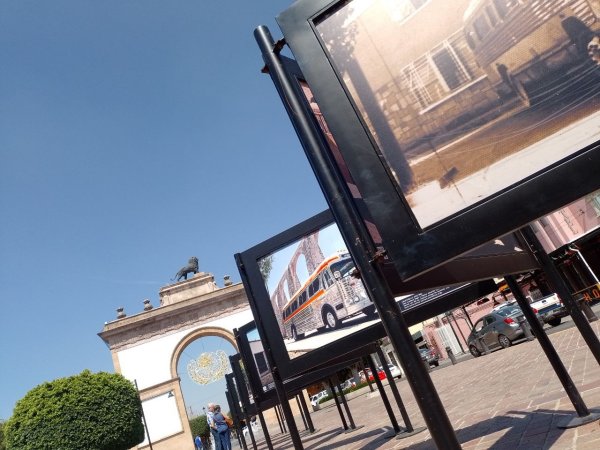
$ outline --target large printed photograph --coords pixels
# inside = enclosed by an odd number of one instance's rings
[[[287,349],[294,356],[293,352],[318,347],[348,334],[353,325],[367,325],[370,319],[377,319],[374,305],[367,294],[336,225],[332,224],[264,258],[258,263],[269,293],[271,304]]]
[[[600,0],[353,0],[339,3],[340,7],[316,20],[316,30],[365,125],[369,130],[391,175],[404,195],[417,222],[423,228],[436,224],[557,164],[600,139]],[[286,336],[292,337],[289,327]]]
[[[288,353],[291,359],[344,337],[379,321],[379,317],[342,238],[337,225],[331,224],[259,260],[258,265],[269,294],[269,299]],[[402,311],[416,308],[461,288],[465,284],[438,288],[396,298]],[[258,367],[261,362],[255,357],[263,350],[259,341],[253,351]],[[266,376],[268,368],[264,361],[263,365]],[[263,380],[263,387],[268,384]]]

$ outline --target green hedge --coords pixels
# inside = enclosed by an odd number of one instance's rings
[[[210,440],[210,429],[208,425],[206,415],[201,415],[189,420],[191,432],[194,439],[196,435],[200,436],[204,446],[206,447],[206,443]]]
[[[344,394],[346,394],[346,395],[351,392],[358,390],[368,385],[366,381],[344,390]],[[329,400],[333,399],[333,395],[328,395],[324,397],[323,397],[319,400],[319,404]],[[336,394],[339,398],[339,394],[336,393]]]
[[[16,405],[12,416],[5,424],[5,436],[7,450],[126,450],[142,442],[144,438],[144,429],[141,417],[142,411],[138,393],[132,383],[120,375],[101,372],[94,374],[87,370],[78,375],[59,379],[39,385],[28,392]]]
[[[0,422],[0,450],[6,450],[5,442],[4,437],[4,423],[1,419]]]

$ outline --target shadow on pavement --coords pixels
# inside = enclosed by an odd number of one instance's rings
[[[487,448],[491,450],[513,450],[517,447],[534,449],[535,448],[550,448],[560,437],[565,431],[557,427],[557,423],[565,418],[574,416],[575,412],[565,411],[557,411],[540,409],[533,411],[510,411],[505,415],[491,418],[455,431],[461,445],[476,440],[482,439],[478,444],[482,445],[489,440]],[[408,447],[413,450],[429,450],[436,447],[432,440],[430,439]],[[498,435],[497,438],[484,439],[487,435]]]
[[[305,447],[306,450],[313,449],[321,449],[325,450],[330,449],[342,449],[355,442],[357,437],[360,436],[361,440],[367,438],[374,437],[373,441],[365,442],[361,447],[362,450],[366,450],[377,449],[385,442],[394,436],[392,427],[388,426],[362,433],[358,435],[352,432],[349,432],[346,439],[341,440],[337,440],[333,443],[329,445],[319,446],[319,444],[326,442],[330,438],[324,437],[319,441]]]

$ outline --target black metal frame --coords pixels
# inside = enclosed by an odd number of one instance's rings
[[[362,196],[372,219],[382,237],[385,250],[404,281],[439,265],[497,237],[508,233],[599,188],[598,175],[600,171],[600,146],[596,144],[586,147],[562,161],[427,228],[421,228],[413,216],[404,196],[392,181],[378,154],[374,141],[362,122],[315,30],[315,19],[348,0],[298,0],[276,18],[307,82],[332,132],[346,165]]]
[[[290,359],[258,264],[261,259],[332,223],[333,219],[331,213],[327,210],[235,256],[238,267],[254,317],[261,317],[257,328],[265,349],[269,350],[283,379],[295,377],[328,363],[333,359],[332,355],[343,356],[352,350],[369,344],[386,336],[383,325],[379,322],[296,358]],[[463,286],[420,307],[402,313],[409,326],[461,305],[494,292],[497,288],[493,280],[485,280]],[[393,270],[389,270],[388,277],[389,282],[395,296],[413,291],[417,287],[430,289],[435,286],[431,280],[441,280],[462,279],[466,273],[457,273],[442,265],[435,277],[433,272],[405,283],[401,282]],[[508,273],[516,273],[536,268],[538,264],[529,256],[523,257],[527,252],[511,253],[516,257],[511,260],[510,255],[504,255],[500,257],[501,264],[495,266],[495,273],[500,275],[504,269]],[[257,371],[247,370],[254,396],[263,396],[262,387]],[[244,360],[251,352],[248,343],[238,342]],[[477,260],[488,258],[492,260],[493,256],[473,257]],[[248,324],[240,328],[246,332],[251,329]]]

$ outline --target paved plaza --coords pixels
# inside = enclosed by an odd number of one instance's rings
[[[598,420],[576,428],[560,429],[555,425],[568,417],[576,417],[573,406],[538,343],[538,341],[523,342],[478,358],[464,358],[455,365],[449,365],[433,370],[431,376],[463,448],[475,450],[491,449],[500,450],[572,449],[585,450],[600,449],[600,424]],[[296,417],[305,449],[406,449],[425,450],[437,448],[427,430],[408,436],[393,436],[393,430],[379,393],[371,393],[368,387],[349,395],[349,404],[357,429],[344,433],[335,404],[331,401],[311,415],[316,431],[312,435],[305,430],[300,416]],[[549,337],[589,409],[600,409],[600,367],[586,345],[577,328],[573,327],[553,334]],[[402,379],[396,382],[414,428],[426,427],[424,421],[406,380]],[[274,449],[294,449],[289,436],[271,428]],[[401,426],[401,416],[388,386],[387,391]],[[268,448],[259,432],[257,442],[261,450]],[[591,324],[597,336],[600,332],[600,321]]]

